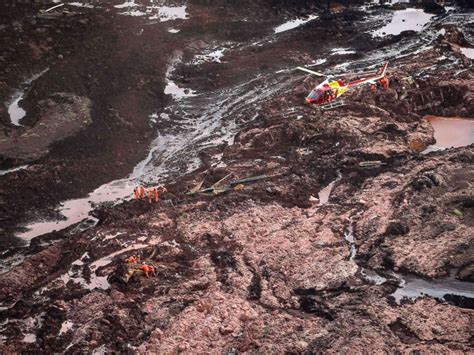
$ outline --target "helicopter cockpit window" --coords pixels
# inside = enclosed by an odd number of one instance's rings
[[[309,98],[314,99],[312,100],[317,100],[319,96],[318,92],[315,90],[314,90],[309,94]]]

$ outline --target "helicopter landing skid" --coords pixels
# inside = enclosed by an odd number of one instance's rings
[[[321,109],[324,110],[329,110],[345,105],[344,101],[337,101],[335,102],[329,103],[325,105],[321,105]]]

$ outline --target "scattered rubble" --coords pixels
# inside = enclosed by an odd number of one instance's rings
[[[473,256],[473,136],[455,147],[430,152],[427,148],[439,143],[433,116],[473,121],[473,73],[457,46],[466,45],[470,27],[443,25],[443,14],[434,16],[420,32],[375,39],[371,33],[384,25],[370,22],[350,11],[317,12],[319,17],[275,36],[275,28],[288,19],[312,19],[296,10],[290,14],[267,11],[257,1],[244,8],[210,6],[194,0],[185,9],[185,18],[150,23],[149,16],[122,16],[128,8],[146,10],[141,2],[115,3],[95,8],[76,6],[77,14],[19,21],[14,30],[0,27],[19,51],[30,37],[39,59],[54,64],[24,97],[22,127],[12,127],[6,107],[1,109],[0,153],[2,165],[0,199],[5,246],[0,252],[0,351],[13,352],[251,353],[382,352],[471,352]],[[324,70],[360,71],[388,60],[391,64],[393,81],[388,90],[363,89],[347,93],[344,105],[328,111],[302,104],[312,81],[289,70],[303,63],[317,62]],[[0,58],[8,65],[1,69],[0,96],[5,102],[22,81],[14,75],[13,52],[7,51]],[[168,192],[153,203],[131,198],[133,186],[166,184]],[[48,217],[58,217],[57,202],[81,196],[61,208],[80,207],[80,218],[55,228]],[[27,246],[15,238],[19,225],[31,220],[45,223],[45,234],[35,235]],[[216,48],[225,49],[225,61],[192,62]],[[179,100],[165,93],[171,83],[191,90]],[[344,61],[345,55],[330,55],[334,48],[355,50],[351,61]],[[387,10],[374,6],[360,9],[369,14]],[[51,25],[31,27],[30,21],[50,21]],[[129,175],[125,178],[95,190],[100,184]],[[364,31],[354,36],[354,25]],[[44,33],[56,37],[43,41]],[[423,286],[433,290],[422,295]],[[219,47],[232,41],[232,48]]]

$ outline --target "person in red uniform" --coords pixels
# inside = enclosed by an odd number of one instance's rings
[[[143,265],[138,268],[144,272],[146,277],[149,278],[150,274],[155,277],[156,277],[155,268],[153,266],[149,265]]]
[[[153,188],[154,199],[157,204],[159,197],[158,189],[155,186],[155,188]]]

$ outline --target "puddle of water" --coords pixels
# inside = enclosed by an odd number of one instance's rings
[[[462,296],[468,298],[474,298],[474,288],[472,283],[457,280],[450,278],[428,281],[412,275],[401,276],[403,278],[399,288],[392,294],[396,302],[399,303],[403,298],[414,299],[427,295],[440,300],[445,300],[445,295],[453,295]]]
[[[319,206],[321,206],[327,204],[329,200],[330,196],[335,184],[339,181],[341,180],[342,176],[339,171],[338,173],[338,177],[328,185],[320,191],[318,195],[319,197]]]
[[[373,36],[397,35],[406,30],[421,31],[434,15],[426,13],[421,9],[408,8],[408,9],[401,10],[395,11],[391,22],[379,29],[373,32]]]
[[[316,15],[310,15],[309,17],[305,18],[301,18],[289,21],[275,28],[274,29],[274,33],[276,34],[290,30],[291,30],[317,18],[319,17]]]
[[[2,176],[10,173],[13,172],[20,170],[26,169],[30,166],[26,165],[22,165],[24,166],[21,166],[9,169],[4,170],[0,170],[0,176]]]
[[[465,119],[453,117],[453,118],[434,116],[427,116],[425,117],[434,128],[434,137],[436,140],[436,144],[427,148],[422,154],[453,147],[460,147],[469,145],[474,143],[474,120]]]
[[[474,48],[472,48],[460,47],[461,52],[467,57],[471,59],[474,59]]]
[[[35,222],[25,226],[29,230],[17,234],[16,236],[28,242],[32,239],[40,235],[48,233],[54,230],[61,230],[68,227],[89,217],[89,212],[93,209],[93,205],[113,201],[120,202],[120,200],[130,197],[136,184],[132,184],[130,179],[123,179],[114,181],[108,184],[103,185],[95,190],[87,197],[79,199],[65,201],[57,211],[66,219],[60,220]]]
[[[26,115],[26,111],[19,106],[19,102],[23,99],[26,92],[30,85],[44,74],[50,69],[48,68],[35,75],[25,81],[21,85],[22,89],[17,91],[13,96],[7,105],[8,107],[8,112],[10,117],[11,123],[17,126],[22,126],[19,121]]]
[[[23,99],[24,93],[25,92],[18,92],[13,95],[13,100],[8,106],[8,113],[10,116],[11,123],[17,126],[22,126],[19,121],[26,115],[26,111],[22,109],[19,105],[19,102]]]

